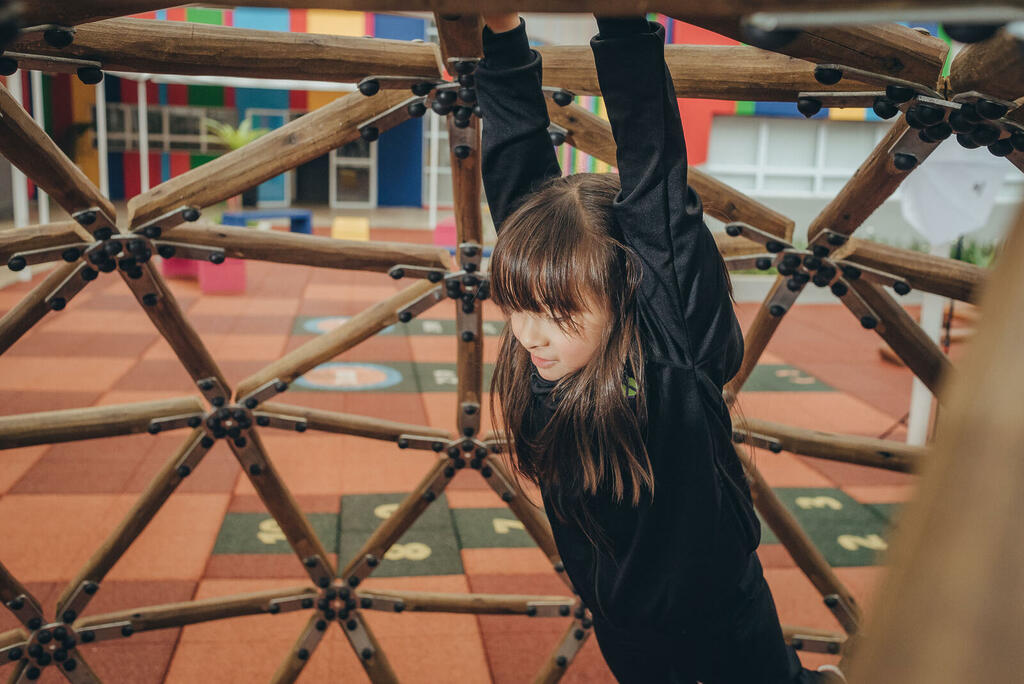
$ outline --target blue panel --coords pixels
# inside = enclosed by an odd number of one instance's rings
[[[804,118],[804,115],[799,112],[795,103],[789,102],[756,102],[754,105],[754,115],[761,116],[788,117],[793,117]],[[819,113],[810,118],[827,118],[827,109],[822,109]]]
[[[103,84],[107,103],[114,103],[121,102],[121,78],[107,74],[104,74]]]
[[[161,20],[166,20],[167,18],[167,12],[164,8],[164,10],[156,10],[156,19]]]
[[[422,177],[423,119],[411,119],[385,132],[378,140],[378,205],[383,206],[422,206]]]
[[[290,11],[285,9],[257,8],[235,7],[233,14],[233,26],[240,28],[267,30],[290,31]]]
[[[421,19],[387,14],[374,14],[374,36],[380,38],[402,40],[425,39],[425,21]]]
[[[164,152],[161,156],[161,182],[167,181],[171,178],[170,153]]]
[[[278,90],[243,88],[236,88],[236,106],[239,112],[240,120],[244,119],[249,108],[263,108],[287,110],[290,104],[289,91],[285,90]]]
[[[107,155],[108,161],[109,200],[121,200],[125,199],[124,176],[124,164],[123,166],[124,153],[120,152],[112,152]]]

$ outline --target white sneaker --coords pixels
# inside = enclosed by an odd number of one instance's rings
[[[832,676],[828,677],[829,682],[843,683],[846,684],[847,680],[843,672],[835,665],[829,664],[818,666],[817,672],[827,673]]]

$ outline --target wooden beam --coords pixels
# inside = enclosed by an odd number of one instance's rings
[[[28,589],[0,562],[0,603],[6,604],[12,600],[20,596],[24,596],[28,602],[32,604],[36,612],[41,615],[43,611],[38,601]]]
[[[434,18],[437,29],[444,66],[451,75],[455,75],[454,63],[460,61],[472,61],[483,56],[481,38],[483,23],[479,14],[472,13],[460,14],[442,14],[435,11]]]
[[[28,637],[28,633],[23,629],[19,628],[13,629],[0,633],[0,649],[27,641]]]
[[[971,303],[976,303],[989,275],[989,270],[969,263],[856,238],[851,238],[828,257],[834,261],[840,259],[897,275],[907,281],[912,288]]]
[[[1014,100],[1024,95],[1024,48],[1020,35],[1014,36],[1003,27],[992,38],[965,46],[954,58],[951,64],[948,81],[950,95],[971,91],[978,91],[989,96],[1006,100]]]
[[[688,182],[700,196],[707,214],[726,223],[736,221],[744,222],[785,239],[790,240],[794,229],[794,221],[698,169],[691,166],[688,170]],[[562,107],[549,98],[547,102],[550,121],[567,130],[566,141],[582,151],[612,166],[617,166],[616,147],[609,123],[574,103]]]
[[[406,93],[395,91],[382,91],[373,97],[367,97],[358,92],[345,96],[275,130],[239,149],[232,151],[132,198],[127,204],[132,229],[147,225],[160,217],[184,206],[205,207],[236,195],[248,188],[357,139],[359,125],[406,99]]]
[[[193,23],[124,18],[99,21],[78,26],[72,44],[64,48],[55,48],[46,43],[41,32],[25,34],[8,47],[7,51],[100,61],[104,70],[143,73],[267,78],[354,83],[369,75],[398,75],[434,81],[440,77],[435,44],[387,39],[257,30]]]
[[[205,412],[204,405],[195,397],[185,397],[175,399],[71,409],[0,417],[0,450],[34,445],[90,439],[147,432],[151,421],[155,419]]]
[[[68,277],[78,268],[79,263],[65,263],[56,267],[11,309],[0,320],[0,355],[8,349],[50,311],[45,299]]]
[[[196,465],[208,449],[201,444],[206,432],[197,428],[192,433],[167,460],[126,515],[66,587],[58,599],[56,612],[58,616],[62,615],[68,603],[85,582],[100,583],[109,571],[154,517],[179,484],[192,471],[178,471],[180,463],[191,455],[199,457],[193,461]]]
[[[811,457],[839,461],[904,472],[914,472],[919,462],[928,456],[928,448],[909,445],[901,442],[871,438],[862,436],[823,432],[754,418],[734,416],[734,430],[747,435],[745,441],[761,448],[758,438],[750,438],[749,433],[774,438],[785,451]]]
[[[85,231],[73,220],[47,224],[26,226],[10,230],[0,231],[0,266],[4,265],[14,253],[50,248],[67,244],[82,243],[86,238],[81,233]],[[88,240],[93,240],[89,235]]]
[[[870,620],[847,672],[850,682],[890,681],[905,684],[949,684],[967,681],[999,681],[1024,667],[1019,628],[1024,622],[1024,546],[1018,543],[1024,503],[1019,484],[1024,481],[1024,459],[1020,459],[1020,446],[1024,441],[1024,423],[1021,419],[1020,389],[1024,384],[1024,368],[1019,355],[1024,332],[1024,215],[1020,215],[1008,234],[981,302],[982,317],[978,332],[960,362],[960,371],[947,387],[930,457],[923,465],[915,499],[904,507],[885,564],[890,568],[873,603]]]
[[[836,595],[849,610],[848,615],[839,610],[835,615],[846,632],[852,634],[857,632],[860,621],[860,610],[853,596],[829,565],[827,561],[802,529],[797,521],[779,500],[751,460],[745,449],[734,445],[735,452],[742,462],[746,472],[755,506],[781,543],[785,546],[796,563],[822,596]]]
[[[423,279],[411,285],[386,300],[367,309],[353,317],[340,326],[311,340],[238,384],[236,397],[245,397],[271,380],[279,380],[290,383],[309,370],[367,339],[386,327],[398,321],[398,312],[437,286]]]
[[[744,354],[740,368],[735,375],[724,387],[723,394],[728,405],[732,404],[746,381],[752,372],[783,317],[771,315],[769,304],[780,290],[786,286],[787,277],[778,276],[766,296],[762,305],[757,311],[754,319],[744,334]]]
[[[434,246],[406,243],[354,241],[277,231],[255,231],[248,228],[199,223],[181,225],[163,233],[159,241],[204,246],[222,249],[227,257],[240,258],[319,267],[384,272],[398,264],[430,268],[449,269],[452,261],[447,249]]]
[[[945,41],[899,24],[878,24],[859,26],[816,27],[798,31],[791,41],[774,50],[782,54],[820,64],[839,64],[918,83],[933,89],[938,81],[949,47]],[[750,42],[744,31],[742,16],[737,14],[729,16],[709,17],[675,16],[679,20],[689,22],[741,42]]]
[[[0,153],[50,195],[54,201],[71,214],[95,207],[101,210],[112,219],[117,216],[112,203],[104,197],[84,172],[61,151],[56,144],[11,95],[6,87],[0,86]]]
[[[427,437],[433,437],[446,442],[452,438],[451,433],[443,429],[402,423],[359,415],[349,414],[267,401],[259,406],[256,413],[272,413],[280,415],[299,417],[307,421],[307,429],[337,433],[388,441],[395,441],[403,434]]]
[[[73,625],[78,632],[109,623],[126,621],[130,622],[134,631],[138,632],[177,627],[209,621],[259,614],[268,614],[268,609],[274,599],[286,599],[305,596],[315,601],[319,596],[317,590],[307,586],[268,590],[257,592],[142,607],[80,618]]]
[[[954,371],[948,358],[903,307],[878,284],[859,278],[847,281],[850,286],[880,318],[875,329],[914,374],[937,396],[941,396],[941,386]]]
[[[672,75],[677,97],[757,101],[796,101],[799,93],[808,91],[837,92],[878,90],[870,84],[845,79],[835,86],[824,86],[813,78],[814,63],[747,46],[666,45],[665,59]],[[543,46],[538,48],[544,63],[543,77],[544,85],[568,89],[578,95],[601,95],[592,52],[589,46]]]
[[[528,615],[530,603],[563,603],[570,606],[577,600],[573,597],[502,594],[458,594],[435,592],[404,590],[394,590],[383,588],[374,590],[361,589],[358,594],[363,598],[391,601],[399,598],[403,604],[403,611],[483,614]]]

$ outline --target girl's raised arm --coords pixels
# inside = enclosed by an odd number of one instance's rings
[[[675,362],[695,366],[735,345],[738,330],[729,297],[726,276],[713,236],[704,224],[701,200],[687,184],[686,150],[676,96],[664,56],[664,27],[642,17],[614,18],[597,17],[599,32],[591,41],[598,77],[616,144],[621,191],[614,204],[615,219],[623,231],[625,242],[637,251],[643,263],[642,293],[658,315],[647,332],[655,338],[655,350]]]
[[[507,15],[499,22],[489,16],[483,32],[484,56],[475,73],[477,95],[482,115],[482,160],[481,167],[484,187],[494,224],[498,228],[520,199],[545,180],[560,175],[560,170],[547,129],[550,122],[541,86],[542,65],[540,55],[529,47],[524,21],[514,19],[512,29],[495,33],[491,28],[503,28],[510,23]]]

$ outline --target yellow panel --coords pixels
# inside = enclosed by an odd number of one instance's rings
[[[323,10],[309,9],[307,13],[307,32],[332,35],[355,36],[365,36],[366,21],[364,12],[332,10]]]
[[[330,103],[347,93],[342,92],[320,91],[308,91],[308,108],[311,111]]]
[[[100,185],[98,151],[93,144],[95,136],[95,129],[89,129],[80,135],[77,139],[75,147],[75,162],[93,183]],[[72,106],[72,121],[76,123],[92,123],[93,119],[92,109],[95,104],[95,86],[81,83],[78,78],[70,78]]]
[[[369,218],[362,216],[338,216],[333,219],[331,237],[337,239],[367,241],[369,240]]]
[[[852,121],[864,121],[866,117],[865,108],[829,108],[829,119],[833,120]]]

